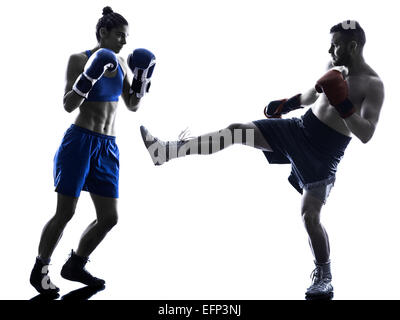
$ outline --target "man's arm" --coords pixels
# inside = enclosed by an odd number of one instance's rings
[[[305,106],[311,105],[316,102],[320,94],[317,90],[313,87],[301,95],[301,104]],[[348,72],[346,68],[342,66],[340,67],[334,67],[331,61],[327,64],[327,70],[331,70],[333,68],[337,69],[339,71],[344,75],[342,76],[346,76]]]
[[[318,98],[320,94],[314,89],[316,88],[312,88],[303,93],[302,94],[300,98],[301,105],[308,106],[314,103]]]
[[[130,81],[128,77],[127,67],[126,63],[124,59],[120,57],[120,62],[123,69],[125,73],[125,76],[123,82],[123,86],[122,97],[128,109],[129,110],[135,112],[138,110],[140,103],[141,99],[137,97],[135,93],[130,93],[131,82]]]
[[[275,100],[270,102],[264,109],[264,115],[268,118],[281,118],[282,115],[290,112],[294,110],[302,108],[309,105],[313,103],[317,100],[319,94],[315,89],[311,89],[302,94],[298,94],[288,99]]]
[[[72,89],[74,83],[83,70],[86,60],[81,54],[75,54],[70,57],[67,68],[66,77],[66,81],[65,92],[63,102],[64,108],[67,112],[71,112],[77,108],[83,103],[85,99],[74,91]]]
[[[357,113],[352,114],[351,116],[344,119],[347,126],[352,133],[360,139],[363,143],[367,143],[372,137],[379,119],[379,116],[384,99],[384,87],[382,82],[379,78],[374,78],[369,82],[367,91],[367,95],[362,103],[359,116]]]

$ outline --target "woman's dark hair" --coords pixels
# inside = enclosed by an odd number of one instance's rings
[[[96,27],[96,37],[99,42],[100,38],[100,30],[101,28],[105,28],[109,31],[113,28],[119,27],[123,25],[128,25],[128,23],[126,19],[121,15],[113,11],[111,7],[107,6],[103,8],[103,13],[102,11],[103,16],[99,19],[97,24]]]

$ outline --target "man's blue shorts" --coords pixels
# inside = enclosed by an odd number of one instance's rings
[[[65,133],[61,144],[54,157],[54,168],[53,172],[54,178],[55,191],[62,194],[74,197],[79,197],[81,190],[87,191],[105,197],[118,198],[119,168],[119,151],[115,141],[115,137],[101,134],[91,131],[73,124]]]
[[[303,189],[310,190],[320,187],[333,186],[338,165],[351,138],[342,134],[331,128],[319,120],[313,113],[310,108],[301,118],[281,119],[268,119],[258,120],[253,122],[261,132],[271,147],[274,152],[263,152],[269,163],[288,164],[292,164],[292,169],[289,178],[289,182],[298,192],[302,193]]]

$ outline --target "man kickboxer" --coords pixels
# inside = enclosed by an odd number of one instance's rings
[[[193,138],[176,141],[163,141],[152,136],[145,127],[141,127],[142,137],[155,165],[160,165],[169,160],[191,154],[208,154],[216,152],[236,143],[248,145],[262,150],[269,163],[290,164],[292,169],[288,181],[302,196],[301,212],[316,265],[312,275],[312,285],[306,290],[306,299],[333,298],[333,288],[331,284],[330,255],[328,235],[320,220],[321,210],[334,184],[337,167],[353,134],[365,144],[371,139],[375,130],[384,98],[384,89],[382,81],[377,74],[364,60],[363,53],[366,35],[357,21],[345,21],[330,28],[331,42],[329,53],[332,58],[329,71],[318,80],[310,90],[287,99],[273,101],[266,107],[264,112],[268,119],[254,121],[249,123],[235,123],[222,130]],[[281,115],[302,107],[312,105],[301,118],[281,119]]]
[[[56,294],[60,290],[49,280],[48,267],[52,253],[61,237],[65,226],[74,214],[81,190],[89,192],[95,206],[97,218],[89,225],[82,235],[76,252],[72,251],[61,272],[63,278],[90,286],[102,287],[106,282],[93,276],[84,268],[89,256],[118,221],[117,209],[119,170],[119,151],[115,141],[114,125],[118,101],[121,95],[128,109],[135,112],[138,108],[140,100],[149,89],[151,76],[155,65],[155,56],[147,49],[136,49],[128,56],[128,65],[134,76],[131,84],[128,78],[126,61],[116,56],[126,43],[128,32],[128,22],[120,14],[116,13],[109,7],[105,7],[96,27],[97,46],[91,50],[71,55],[67,68],[64,107],[67,113],[79,108],[79,112],[75,121],[65,133],[61,144],[54,157],[54,182],[57,195],[57,212],[45,226],[41,236],[37,258],[30,277],[30,282],[40,294]]]

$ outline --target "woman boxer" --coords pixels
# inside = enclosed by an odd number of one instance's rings
[[[151,76],[155,63],[155,56],[146,49],[136,49],[128,58],[128,65],[135,76],[131,84],[128,79],[126,62],[121,58],[116,56],[126,43],[128,32],[128,23],[124,17],[114,11],[109,7],[105,7],[96,27],[97,46],[85,52],[71,55],[67,67],[64,109],[69,113],[79,108],[79,112],[74,123],[66,132],[54,159],[54,182],[57,195],[57,204],[56,213],[44,227],[41,237],[36,262],[31,273],[30,282],[39,293],[57,293],[59,289],[50,280],[47,274],[51,256],[68,222],[74,214],[81,190],[89,192],[96,210],[96,218],[83,233],[76,251],[72,251],[69,258],[62,268],[61,276],[66,279],[79,282],[91,286],[103,286],[106,282],[93,276],[84,268],[89,256],[95,249],[117,222],[118,179],[119,175],[119,152],[115,140],[115,117],[120,94],[128,109],[135,112],[138,108],[140,100],[149,89]]]

